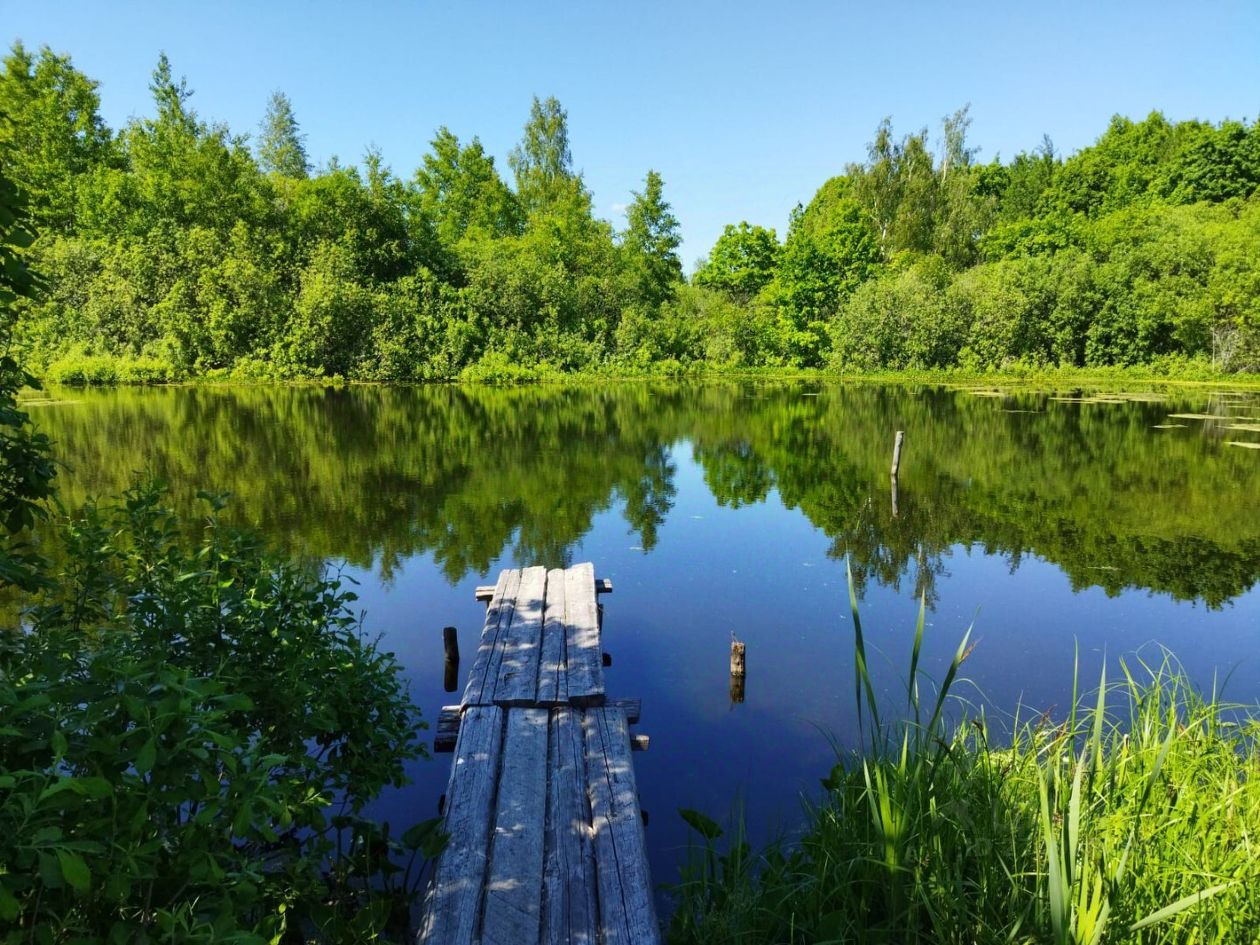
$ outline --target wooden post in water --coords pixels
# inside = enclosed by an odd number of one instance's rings
[[[730,696],[732,703],[743,703],[745,696],[746,658],[746,644],[737,640],[732,637],[730,653]]]
[[[444,691],[449,692],[455,692],[458,686],[459,661],[460,661],[456,627],[448,626],[443,629],[444,661]]]
[[[898,517],[898,475],[901,452],[904,439],[904,431],[896,431],[890,477],[892,517]]]

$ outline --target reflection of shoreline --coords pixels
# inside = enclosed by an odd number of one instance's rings
[[[142,470],[171,482],[175,504],[191,506],[198,487],[234,492],[232,515],[261,527],[280,547],[312,560],[335,558],[378,571],[385,581],[408,556],[431,552],[450,582],[485,569],[506,550],[518,559],[563,565],[598,513],[619,505],[635,544],[650,552],[673,504],[675,473],[669,445],[686,440],[707,487],[721,505],[736,507],[763,502],[773,489],[832,539],[832,554],[851,557],[858,583],[912,584],[931,598],[943,552],[960,542],[1005,555],[1015,568],[1024,554],[1035,554],[1062,569],[1077,587],[1142,588],[1219,606],[1254,584],[1260,574],[1260,541],[1248,499],[1260,493],[1260,469],[1251,454],[1183,431],[1151,432],[1170,412],[1194,413],[1206,400],[1110,400],[1105,404],[1079,404],[1028,391],[988,400],[965,390],[835,385],[804,391],[792,383],[731,382],[700,385],[643,384],[549,388],[373,387],[206,387],[75,392],[74,410],[39,412],[38,420],[72,470],[61,474],[62,500],[72,509],[94,494],[117,493]],[[897,516],[891,514],[887,477],[888,444],[894,429],[910,430],[899,482]]]

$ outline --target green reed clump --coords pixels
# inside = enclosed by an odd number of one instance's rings
[[[684,814],[704,841],[684,866],[669,934],[673,943],[1055,943],[1252,943],[1260,939],[1260,727],[1256,716],[1195,689],[1171,656],[1120,663],[1124,681],[1109,686],[1105,674],[1087,706],[1080,708],[1074,681],[1072,710],[1065,720],[1016,718],[1010,742],[994,745],[984,712],[951,724],[942,710],[968,650],[965,636],[930,707],[920,702],[918,661],[923,632],[923,603],[914,637],[904,717],[889,725],[880,721],[853,592],[858,709],[866,727],[861,750],[841,754],[819,802],[807,804],[807,828],[798,842],[751,854],[741,835],[719,852],[719,825],[693,811]]]

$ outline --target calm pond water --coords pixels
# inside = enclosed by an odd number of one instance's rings
[[[592,561],[616,586],[606,606],[604,642],[615,663],[605,676],[611,695],[641,697],[651,748],[635,760],[656,882],[672,882],[687,839],[679,807],[697,808],[721,819],[742,803],[757,841],[799,824],[801,792],[813,793],[835,758],[828,737],[852,744],[856,733],[845,560],[852,562],[878,682],[890,700],[899,693],[921,592],[929,606],[924,666],[938,680],[963,631],[974,620],[977,646],[965,666],[966,694],[996,710],[1066,710],[1076,646],[1085,680],[1096,679],[1101,663],[1169,647],[1204,686],[1232,671],[1226,696],[1253,703],[1260,693],[1260,451],[1230,443],[1260,443],[1260,395],[1201,392],[1090,397],[955,389],[747,382],[519,389],[215,387],[53,393],[67,402],[30,408],[66,463],[60,494],[68,506],[124,488],[141,471],[170,481],[177,505],[191,507],[196,489],[232,490],[236,517],[260,526],[278,545],[314,563],[331,562],[357,580],[369,630],[381,634],[407,667],[413,695],[430,721],[452,697],[442,691],[441,627],[456,625],[467,671],[485,611],[472,592],[507,566]],[[450,756],[414,766],[415,785],[384,798],[375,812],[400,827],[435,814]],[[731,634],[747,642],[746,699],[733,704],[727,674]],[[894,513],[889,477],[891,445],[898,428],[907,434]]]

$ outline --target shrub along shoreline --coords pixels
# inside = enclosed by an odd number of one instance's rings
[[[433,384],[580,384],[666,380],[715,381],[739,379],[905,384],[969,384],[1027,386],[1057,389],[1139,384],[1260,390],[1260,373],[1221,373],[1202,360],[1171,358],[1147,365],[1090,367],[1020,364],[993,369],[931,368],[904,370],[770,367],[724,367],[700,363],[686,366],[671,362],[640,370],[613,366],[597,370],[563,371],[546,364],[525,366],[492,360],[467,368],[452,380],[419,382]],[[42,373],[41,382],[53,386],[82,387],[241,384],[337,385],[342,384],[397,384],[401,382],[350,380],[337,376],[282,380],[233,371],[217,371],[194,377],[184,376],[169,364],[154,359],[95,355],[52,362]]]
[[[1085,706],[1075,684],[1068,718],[1015,719],[1010,740],[1000,742],[984,712],[947,725],[943,706],[968,650],[965,636],[932,703],[920,702],[917,661],[923,632],[922,604],[915,634],[903,720],[882,726],[874,687],[867,672],[860,620],[852,593],[855,632],[857,708],[868,724],[860,751],[844,753],[824,783],[822,800],[808,804],[801,840],[752,854],[740,827],[724,843],[720,826],[695,810],[680,812],[701,838],[684,865],[669,930],[671,943],[955,943],[965,945],[995,943],[1251,943],[1260,929],[1260,723],[1254,707],[1233,706],[1196,690],[1166,652],[1157,663],[1120,660],[1122,681],[1109,686],[1105,673]]]

